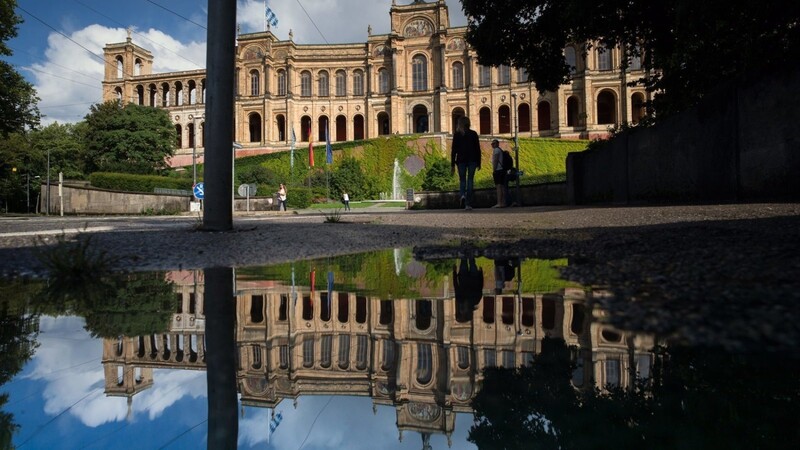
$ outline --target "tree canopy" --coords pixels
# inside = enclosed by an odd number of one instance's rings
[[[176,143],[176,131],[166,110],[132,104],[123,104],[115,100],[92,106],[86,118],[85,142],[88,159],[86,169],[88,173],[99,171],[151,174],[167,169],[167,159],[173,155]]]
[[[40,115],[37,104],[38,100],[34,87],[29,83],[15,70],[13,66],[5,61],[0,61],[0,136],[5,137],[12,132],[20,132],[37,127],[40,120]],[[5,42],[17,35],[17,25],[22,22],[21,18],[14,13],[16,4],[15,0],[0,2],[0,56],[10,56],[12,52]]]
[[[530,79],[539,91],[553,91],[570,79],[570,68],[565,61],[564,49],[567,44],[576,44],[586,52],[591,44],[618,45],[628,57],[640,54],[644,68],[652,75],[645,80],[628,80],[643,84],[655,94],[653,107],[659,115],[672,114],[694,104],[722,81],[755,75],[797,61],[800,51],[800,3],[766,0],[757,5],[739,0],[592,0],[462,0],[463,10],[469,19],[467,39],[478,55],[478,62],[483,65],[507,64],[527,69]]]

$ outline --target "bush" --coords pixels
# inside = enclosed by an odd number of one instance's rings
[[[237,186],[241,184],[257,184],[257,195],[264,196],[270,196],[278,189],[273,189],[272,186],[277,186],[279,183],[275,174],[273,171],[261,165],[253,165],[245,168],[237,173],[237,177],[238,181]]]
[[[291,187],[291,190],[287,189],[287,207],[298,209],[304,209],[311,205],[313,196],[312,190],[306,187]]]
[[[427,171],[426,171],[422,185],[422,189],[428,191],[444,191],[453,181],[453,176],[451,173],[451,165],[449,160],[441,157],[437,157],[425,162],[430,165]]]
[[[89,176],[89,180],[92,186],[97,188],[121,191],[132,192],[152,193],[155,188],[175,189],[191,191],[192,187],[192,180],[189,178],[182,178],[166,177],[150,175],[140,175],[120,173],[95,172]]]

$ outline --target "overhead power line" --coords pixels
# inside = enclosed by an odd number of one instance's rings
[[[98,83],[102,83],[102,80],[97,79],[89,75],[84,73],[48,60],[48,61],[43,62],[47,64],[51,64],[60,68],[80,75]],[[37,58],[40,58],[40,56],[30,51],[23,51]],[[12,47],[12,50],[16,53],[21,53],[18,49]]]
[[[306,10],[300,1],[301,0],[297,0],[297,4],[298,3],[305,14],[322,37],[325,42],[325,43],[330,45],[330,43],[326,38],[317,25]]]
[[[94,88],[98,88],[98,85],[92,85],[58,75],[30,67],[15,66],[22,70],[27,70],[43,74],[57,78],[72,82],[73,83]]]
[[[144,0],[175,15],[183,19],[188,22],[198,26],[203,29],[207,30],[206,26],[205,26],[194,21],[170,9],[151,0]]]

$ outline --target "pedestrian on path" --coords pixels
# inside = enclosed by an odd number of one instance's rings
[[[287,210],[286,205],[287,196],[287,192],[284,184],[280,184],[280,187],[278,192],[279,206],[279,211],[285,211]]]
[[[470,129],[470,121],[468,117],[463,116],[459,119],[456,131],[453,137],[451,153],[451,174],[455,172],[456,167],[458,168],[460,201],[465,210],[471,210],[472,208],[470,204],[472,200],[474,175],[476,170],[480,170],[481,166],[481,153],[478,135],[475,131]]]
[[[501,208],[506,206],[505,192],[506,190],[506,170],[504,170],[503,157],[503,151],[500,147],[498,139],[494,139],[491,143],[493,151],[492,156],[493,178],[496,188],[497,203],[492,207],[497,208]]]
[[[345,207],[345,211],[349,211],[351,210],[350,205],[350,201],[348,193],[346,191],[342,193],[342,200],[344,204]]]

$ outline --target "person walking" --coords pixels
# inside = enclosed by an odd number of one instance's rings
[[[497,208],[501,208],[506,206],[505,194],[506,188],[506,171],[503,164],[503,152],[497,139],[493,139],[491,143],[493,151],[492,156],[493,180],[496,187],[496,191],[497,203],[492,207]]]
[[[478,135],[475,131],[470,129],[470,121],[468,117],[462,116],[459,120],[453,139],[451,153],[451,174],[455,172],[456,167],[458,168],[459,182],[459,189],[461,204],[467,211],[472,209],[471,203],[473,192],[473,184],[475,171],[481,169],[481,153]]]
[[[344,204],[345,207],[345,211],[349,211],[351,210],[350,205],[350,201],[348,193],[346,191],[342,193],[342,200]]]
[[[287,192],[284,184],[280,184],[280,187],[278,192],[279,206],[279,211],[287,211],[286,204],[287,196]]]

